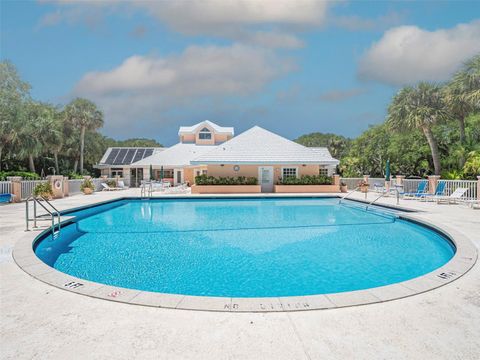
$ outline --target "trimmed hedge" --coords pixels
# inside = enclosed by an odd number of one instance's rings
[[[216,177],[205,175],[200,175],[195,177],[195,183],[198,185],[257,185],[257,178],[253,177],[246,177],[242,176],[236,177]]]
[[[8,180],[7,179],[7,177],[11,177],[15,176],[16,177],[20,176],[21,177],[25,180],[39,180],[40,176],[37,174],[32,172],[18,171],[9,171],[7,172],[0,172],[0,181]]]
[[[303,175],[299,178],[291,176],[286,177],[280,180],[278,184],[281,185],[333,185],[333,178],[328,176],[318,175]]]

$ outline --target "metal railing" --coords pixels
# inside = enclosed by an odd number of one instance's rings
[[[339,203],[339,205],[342,201],[343,200],[344,200],[353,193],[359,189],[358,185],[355,189],[347,193],[347,194],[340,198]]]
[[[11,194],[12,190],[12,182],[10,181],[0,181],[0,194]]]
[[[80,193],[82,192],[80,188],[81,188],[81,184],[82,184],[84,180],[82,179],[71,179],[69,180],[68,181],[68,190],[69,194],[75,194]]]
[[[21,181],[21,199],[24,200],[30,197],[33,193],[33,191],[38,184],[46,183],[49,181],[47,180],[27,180],[25,181]]]
[[[59,234],[61,229],[61,215],[57,208],[50,203],[46,198],[42,197],[36,197],[32,195],[26,199],[26,208],[25,213],[26,227],[25,231],[29,231],[29,225],[30,221],[33,221],[33,227],[37,229],[37,221],[47,220],[37,214],[37,204],[41,206],[50,216],[51,223],[52,239],[56,239],[56,234]],[[33,218],[30,218],[29,207],[30,202],[34,203],[33,204]],[[58,233],[55,233],[55,218],[56,216],[58,221],[57,223],[58,229]],[[41,202],[43,201],[46,205]]]
[[[477,188],[477,181],[473,180],[441,180],[440,178],[439,182],[441,181],[445,182],[444,196],[450,196],[456,189],[460,188],[464,188],[468,189],[463,198],[467,200],[474,200],[478,199]]]

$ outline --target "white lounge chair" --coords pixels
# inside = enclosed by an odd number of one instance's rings
[[[122,190],[119,188],[115,187],[111,187],[107,184],[105,183],[101,183],[102,188],[103,187],[102,191],[111,191]]]
[[[434,198],[437,202],[437,204],[444,202],[449,204],[456,203],[459,201],[462,201],[462,197],[468,190],[468,188],[457,188],[453,193],[448,196],[434,196]]]
[[[120,180],[118,182],[118,188],[123,189],[121,190],[125,190],[129,188],[129,187],[125,185],[124,181]]]

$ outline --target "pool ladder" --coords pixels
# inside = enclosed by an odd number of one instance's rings
[[[345,195],[339,200],[339,204],[341,204],[342,200],[346,199],[349,196],[359,189],[359,187],[356,187],[356,188]]]
[[[376,198],[368,204],[366,205],[366,209],[368,212],[368,208],[378,200],[383,197],[387,195],[389,193],[387,192],[382,192],[381,195]],[[395,187],[396,197],[396,201],[397,199],[396,205],[399,205],[400,193],[398,189],[398,188]]]
[[[141,191],[141,197],[152,197],[153,190],[152,183],[153,182],[143,182],[140,187]]]
[[[42,196],[38,197],[31,195],[26,200],[25,216],[26,222],[26,227],[25,231],[29,231],[29,225],[30,221],[33,221],[33,228],[37,228],[37,221],[47,220],[51,220],[52,239],[57,239],[60,234],[61,226],[61,217],[60,213],[57,208],[50,203],[46,198]],[[50,216],[50,219],[46,219],[42,216],[37,215],[37,204],[41,206]],[[33,202],[33,218],[30,218],[29,210],[29,206],[30,202]],[[57,219],[57,223],[58,231],[55,231],[55,218]]]

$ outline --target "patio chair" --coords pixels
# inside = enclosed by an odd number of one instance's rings
[[[101,183],[102,189],[103,187],[102,191],[111,191],[122,190],[119,188],[115,187],[111,187],[107,184],[105,183]]]
[[[460,199],[461,202],[467,205],[473,209],[480,209],[480,199],[468,200]]]
[[[435,193],[431,194],[429,193],[425,193],[421,195],[420,196],[420,200],[422,200],[426,201],[431,199],[435,201],[436,197],[440,197],[444,195],[444,194],[446,183],[445,181],[440,181],[437,186],[435,190]]]
[[[125,190],[129,188],[129,187],[125,185],[124,181],[120,180],[118,182],[118,188],[123,189],[121,190]]]
[[[14,196],[13,194],[5,193],[4,194],[0,194],[0,203],[7,203],[11,202]]]
[[[458,188],[449,196],[436,196],[435,199],[437,202],[437,204],[444,202],[449,204],[456,203],[459,201],[462,201],[462,197],[468,190],[468,188]]]
[[[427,180],[424,180],[420,181],[415,192],[404,192],[399,194],[402,195],[404,199],[414,199],[418,198],[424,194],[426,193],[428,183]]]

